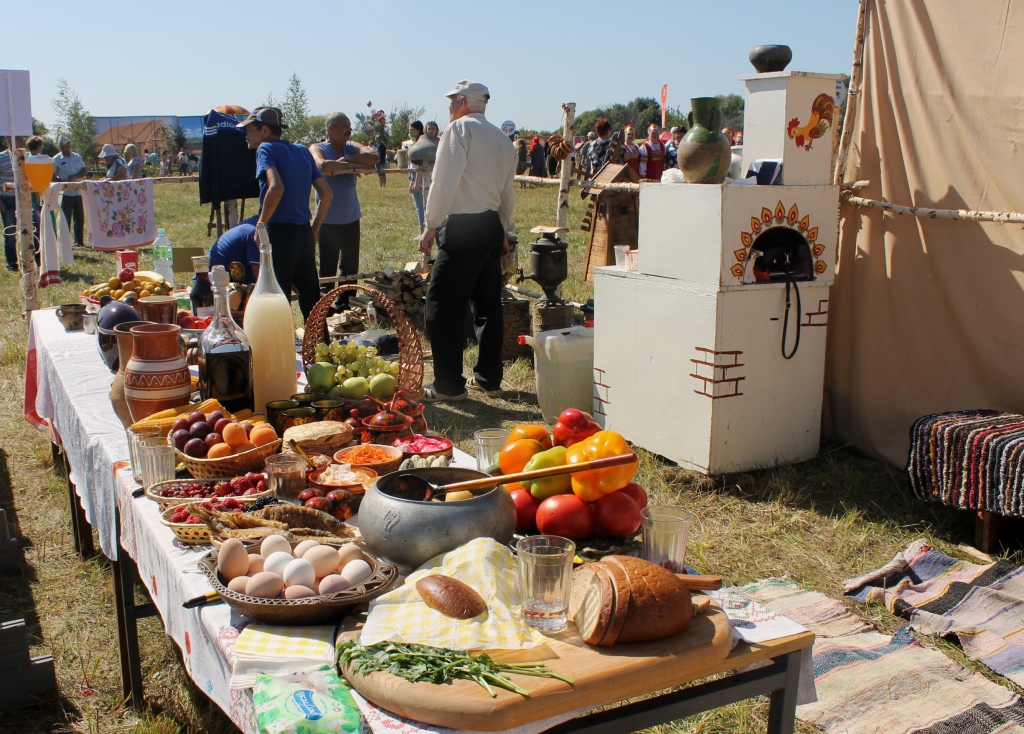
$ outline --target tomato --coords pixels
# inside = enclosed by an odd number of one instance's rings
[[[618,491],[626,494],[632,498],[637,504],[638,508],[642,510],[644,508],[648,506],[648,497],[646,491],[638,484],[634,482],[631,482]]]
[[[625,537],[633,535],[641,525],[640,509],[635,501],[627,494],[621,491],[617,491],[599,498],[596,503],[596,518],[598,525],[610,535],[617,537]]]
[[[521,472],[523,468],[534,455],[544,450],[544,446],[538,441],[531,439],[520,439],[507,444],[500,452],[498,461],[502,474],[508,474]],[[525,488],[521,483],[515,482],[504,485],[509,492]]]
[[[536,512],[536,524],[541,533],[561,536],[575,540],[582,540],[592,536],[596,527],[594,516],[589,505],[573,494],[563,494],[550,497],[541,502]]]
[[[549,449],[553,447],[552,437],[545,426],[537,424],[519,424],[512,429],[505,445],[517,440],[526,439],[530,439],[535,440],[541,443],[545,449]]]
[[[527,533],[532,531],[535,527],[535,519],[539,503],[526,489],[519,489],[512,492],[511,496],[516,508],[516,522],[515,531],[518,533]]]

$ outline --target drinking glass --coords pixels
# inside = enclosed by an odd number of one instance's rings
[[[642,544],[642,553],[644,559],[661,566],[675,573],[685,573],[684,559],[686,545],[691,518],[691,513],[685,509],[669,506],[649,506],[641,510]]]
[[[143,475],[138,453],[139,444],[143,439],[159,437],[160,432],[157,427],[151,426],[149,427],[127,428],[126,432],[129,448],[129,454],[131,467],[134,479],[140,484],[144,484],[143,479]]]
[[[164,437],[143,438],[138,445],[138,453],[144,486],[149,489],[156,483],[173,479],[176,465],[175,447]]]
[[[523,614],[528,624],[546,634],[562,631],[567,625],[567,611],[570,592],[572,565],[576,547],[573,541],[559,536],[549,535],[541,535],[519,539],[516,544]]]
[[[300,454],[276,454],[267,457],[265,464],[268,480],[267,484],[269,489],[274,491],[277,497],[283,501],[298,505],[302,504],[298,499],[298,495],[307,488],[306,461]]]
[[[476,430],[474,437],[476,444],[476,456],[478,471],[485,472],[494,462],[494,455],[503,448],[510,434],[510,430],[495,428]]]

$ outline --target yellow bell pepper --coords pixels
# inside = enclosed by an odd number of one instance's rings
[[[633,479],[638,469],[638,460],[629,463],[610,467],[585,471],[572,474],[572,489],[579,499],[588,502],[595,501],[601,497],[621,489]],[[621,435],[612,431],[599,431],[583,441],[570,446],[566,451],[566,463],[572,465],[618,455],[632,453],[632,450]]]

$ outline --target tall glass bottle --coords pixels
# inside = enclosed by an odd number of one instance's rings
[[[210,265],[210,256],[197,256],[192,258],[195,275],[190,295],[193,315],[199,318],[204,318],[213,314],[213,305],[214,298],[209,275]]]
[[[244,409],[252,410],[254,406],[253,379],[251,346],[247,337],[231,316],[228,299],[229,276],[223,266],[214,266],[211,276],[213,297],[213,318],[211,324],[203,333],[199,343],[198,359],[200,392],[202,400],[217,399],[224,408],[232,413]]]
[[[260,244],[260,269],[255,287],[246,305],[244,317],[244,331],[249,340],[252,352],[255,411],[265,413],[267,402],[289,398],[296,393],[296,357],[291,306],[287,297],[281,289],[275,275],[271,254],[272,250],[266,226],[260,222],[258,226]]]

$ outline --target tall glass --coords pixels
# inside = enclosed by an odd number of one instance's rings
[[[684,558],[691,517],[691,513],[685,509],[669,506],[649,506],[641,510],[642,544],[642,551],[644,559],[661,566],[675,573],[685,573]]]
[[[307,488],[307,465],[305,459],[299,454],[275,454],[266,458],[265,465],[268,488],[274,491],[277,497],[282,501],[298,505],[302,504],[298,498],[299,493]]]
[[[502,450],[511,431],[504,429],[490,428],[476,431],[474,437],[476,444],[476,457],[478,470],[484,472],[494,463],[494,455]]]
[[[140,484],[144,484],[142,471],[138,453],[139,444],[143,439],[159,437],[160,431],[157,427],[153,426],[135,428],[130,426],[126,430],[126,434],[128,442],[130,463],[134,479]]]
[[[572,566],[576,547],[573,541],[559,536],[541,535],[519,539],[516,544],[522,600],[523,615],[528,624],[546,634],[562,631],[567,625],[567,613],[570,591]]]
[[[176,459],[174,447],[165,437],[143,438],[139,443],[138,452],[144,487],[148,489],[157,483],[170,480],[174,478]]]

